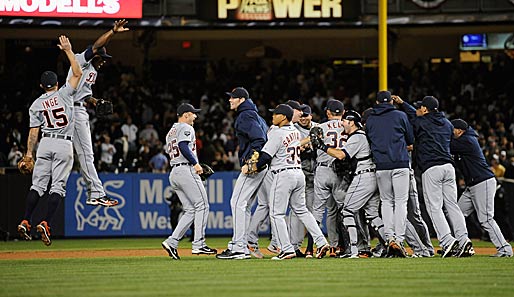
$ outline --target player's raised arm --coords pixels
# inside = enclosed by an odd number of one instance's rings
[[[128,23],[128,21],[124,19],[120,20],[115,21],[113,28],[108,31],[99,37],[95,42],[92,47],[93,53],[96,53],[97,49],[98,49],[106,45],[115,34],[123,32],[129,31],[129,28],[125,28],[124,26]]]
[[[80,66],[76,60],[75,57],[74,53],[73,53],[71,44],[69,40],[66,36],[62,35],[59,38],[60,45],[59,43],[58,47],[64,51],[67,56],[71,66],[72,71],[72,75],[69,79],[70,86],[74,89],[76,89],[82,75],[82,70]]]

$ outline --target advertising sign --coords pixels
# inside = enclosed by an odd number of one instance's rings
[[[67,196],[65,200],[65,236],[81,237],[86,236],[133,236],[168,235],[172,232],[170,214],[170,202],[166,199],[172,196],[172,192],[168,174],[138,174],[134,173],[122,174],[100,174],[107,195],[121,202],[118,206],[109,208],[86,205],[87,189],[83,178],[77,173],[73,173],[68,180],[67,187]],[[206,231],[206,235],[224,235],[228,236],[232,234],[232,219],[230,205],[230,199],[234,182],[238,176],[238,172],[217,172],[206,181],[206,189],[208,196],[210,208]],[[269,233],[267,225],[261,232]]]
[[[77,18],[142,18],[142,0],[0,0],[0,16],[22,17],[20,16],[37,17]]]

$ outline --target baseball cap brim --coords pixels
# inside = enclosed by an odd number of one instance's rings
[[[421,108],[422,105],[422,101],[417,101],[413,103],[413,106],[417,109]]]

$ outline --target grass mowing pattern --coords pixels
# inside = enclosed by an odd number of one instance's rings
[[[514,291],[514,258],[491,258],[484,256],[458,259],[454,258],[382,259],[296,259],[283,261],[259,260],[217,260],[212,257],[195,256],[185,257],[180,261],[172,261],[163,253],[163,257],[148,257],[67,259],[0,260],[0,296],[193,296],[374,296],[467,296],[511,296]],[[146,239],[90,240],[57,240],[52,248],[67,249],[85,248],[94,249],[115,248],[156,248],[162,239],[150,238]],[[41,242],[10,242],[0,244],[0,250],[5,251],[39,249]],[[227,243],[225,238],[207,242],[214,247],[221,247]],[[190,242],[182,241],[180,247],[190,247]]]

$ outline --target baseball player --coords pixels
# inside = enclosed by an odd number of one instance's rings
[[[30,127],[25,158],[33,160],[33,151],[38,139],[38,134],[41,129],[42,138],[37,151],[37,157],[32,176],[32,185],[26,199],[26,210],[23,220],[18,226],[18,231],[22,238],[30,241],[30,223],[33,212],[51,180],[48,201],[48,209],[44,220],[37,225],[37,230],[44,244],[49,246],[51,242],[50,223],[60,203],[66,195],[65,186],[73,165],[73,149],[72,145],[74,120],[73,107],[73,96],[78,86],[82,71],[74,56],[71,44],[66,36],[60,35],[58,46],[66,55],[71,65],[72,74],[68,79],[66,84],[59,89],[57,75],[51,71],[45,71],[41,76],[41,87],[46,92],[34,101],[29,109]]]
[[[268,170],[267,169],[251,175],[240,174],[235,183],[231,199],[231,205],[233,225],[233,236],[226,250],[215,256],[219,259],[247,259],[251,257],[248,248],[247,230],[248,230],[250,218],[250,206],[266,175]],[[264,120],[258,115],[256,106],[250,98],[247,90],[242,87],[238,87],[229,92],[225,93],[230,97],[229,101],[231,109],[236,111],[236,117],[234,125],[236,136],[239,142],[239,158],[241,167],[250,159],[254,151],[259,152],[267,141],[267,137],[266,132],[268,128]]]
[[[410,169],[410,173],[409,196],[407,204],[407,217],[405,237],[406,241],[413,251],[412,257],[433,257],[435,253],[431,240],[427,226],[421,215],[421,210],[420,210],[416,178],[413,169]]]
[[[377,179],[375,173],[375,165],[372,161],[371,150],[365,132],[362,130],[361,117],[356,111],[350,110],[343,115],[342,121],[345,131],[348,135],[348,139],[341,149],[334,148],[330,148],[324,143],[318,140],[314,142],[315,147],[325,152],[329,155],[336,158],[350,162],[352,173],[354,177],[347,191],[344,205],[342,209],[343,223],[348,231],[350,239],[350,247],[351,253],[348,258],[359,258],[359,250],[357,246],[358,237],[355,216],[360,209],[364,209],[366,220],[372,228],[376,230],[379,235],[379,239],[384,245],[385,241],[384,225],[379,215],[379,209],[380,199],[378,193]]]
[[[462,171],[466,184],[466,188],[458,201],[458,205],[466,218],[476,209],[478,219],[481,225],[488,233],[492,243],[496,246],[497,252],[493,257],[512,257],[513,253],[511,245],[504,238],[499,227],[494,219],[494,199],[496,191],[496,180],[494,175],[487,163],[477,139],[479,134],[462,119],[455,119],[451,121],[453,128],[453,138],[450,146],[452,155],[455,155],[456,164]]]
[[[292,108],[286,104],[281,104],[271,110],[273,114],[273,124],[278,127],[270,132],[269,138],[261,152],[257,163],[251,168],[246,163],[242,168],[242,174],[255,174],[257,169],[266,168],[266,164],[270,164],[270,170],[274,176],[270,194],[270,212],[271,224],[280,247],[280,253],[271,260],[282,260],[296,257],[295,247],[291,244],[285,218],[288,205],[312,235],[318,247],[316,257],[321,259],[330,247],[327,242],[313,216],[307,209],[305,202],[305,177],[301,169],[300,150],[300,143],[301,137],[299,132],[291,123],[294,112]]]
[[[413,143],[413,132],[406,115],[395,109],[390,91],[379,91],[377,95],[376,103],[366,122],[366,130],[370,143],[374,162],[376,166],[376,175],[382,204],[381,208],[385,234],[387,241],[387,246],[391,255],[395,254],[401,257],[406,257],[407,253],[403,245],[407,218],[407,205],[409,189],[409,174],[410,162],[407,147]]]
[[[269,195],[273,178],[272,173],[268,171],[261,185],[257,194],[258,205],[254,213],[251,218],[248,230],[248,245],[251,255],[257,258],[264,258],[258,247],[258,230],[260,226],[269,216]],[[287,218],[288,229],[291,231],[291,229],[297,230],[301,228],[302,232],[302,241],[303,239],[303,224],[291,213]],[[294,100],[290,100],[285,103],[292,107],[294,111],[292,123],[298,122],[302,113],[300,103]],[[268,248],[269,251],[277,254],[280,253],[280,249],[273,234],[273,229],[272,231],[272,239]],[[293,244],[297,257],[306,257],[300,250],[301,242],[300,245],[296,244]],[[267,132],[268,136],[273,129],[277,128],[277,126],[272,125]],[[295,242],[299,241],[295,237]]]
[[[301,158],[301,165],[305,178],[306,185],[305,190],[305,197],[307,209],[312,213],[313,202],[314,198],[314,173],[316,162],[316,152],[310,143],[308,143],[301,147],[300,160]],[[309,137],[309,133],[311,128],[318,125],[317,123],[312,121],[312,111],[309,105],[304,104],[300,107],[302,108],[302,113],[298,123],[293,124],[299,132],[302,139]],[[305,230],[302,224],[301,228],[297,230],[290,229],[290,234],[291,242],[295,244],[299,247],[301,246],[305,235]],[[310,233],[307,233],[308,240],[307,247],[305,251],[305,258],[312,258],[314,250],[313,246],[314,242]]]
[[[413,125],[416,138],[416,162],[422,173],[422,181],[423,193],[427,210],[435,229],[440,245],[443,249],[442,257],[468,255],[473,243],[469,240],[464,216],[457,203],[457,192],[454,167],[450,152],[450,143],[453,133],[453,126],[438,109],[439,105],[438,100],[432,96],[425,96],[421,102],[416,102],[417,109],[405,102],[398,96],[392,96],[393,100],[407,113],[409,120]],[[446,218],[444,208],[448,216]],[[453,230],[455,237],[451,235]],[[453,225],[451,230],[449,224]]]
[[[333,199],[336,205],[333,209],[335,210],[334,214],[337,214],[337,209],[340,209],[343,205],[348,184],[334,172],[332,163],[336,159],[318,148],[317,153],[316,166],[314,178],[314,191],[313,214],[317,222],[321,223],[328,201]],[[347,135],[345,134],[341,119],[344,112],[344,106],[342,102],[338,100],[332,99],[327,101],[326,108],[326,113],[328,121],[320,124],[319,127],[323,130],[323,134],[322,138],[327,147],[341,149],[346,141]],[[327,230],[331,248],[335,249],[339,244],[339,238],[335,216],[330,224],[327,213]]]
[[[87,103],[96,104],[96,99],[92,97],[92,86],[95,82],[97,77],[97,72],[104,64],[106,59],[112,58],[106,51],[105,46],[115,34],[128,31],[130,29],[123,27],[129,22],[123,19],[115,22],[114,27],[97,39],[93,45],[88,47],[83,53],[76,54],[76,58],[82,69],[83,75],[74,98],[74,110],[75,124],[73,136],[73,144],[79,160],[81,173],[86,183],[88,190],[88,197],[85,204],[96,206],[94,205],[99,205],[108,207],[117,205],[118,201],[107,197],[94,165],[94,158],[89,120],[89,116],[86,107]],[[68,73],[68,80],[72,74],[71,69]]]
[[[194,221],[194,238],[192,242],[192,254],[216,254],[217,251],[207,246],[205,242],[205,231],[209,210],[208,197],[200,176],[204,172],[198,161],[196,150],[196,140],[195,131],[193,127],[194,122],[200,109],[195,109],[191,104],[183,103],[177,108],[178,122],[173,125],[166,137],[166,152],[170,157],[171,172],[169,178],[172,189],[178,196],[183,206],[184,212],[172,234],[166,240],[162,242],[162,246],[168,253],[171,258],[175,260],[180,260],[177,249],[180,240]]]

